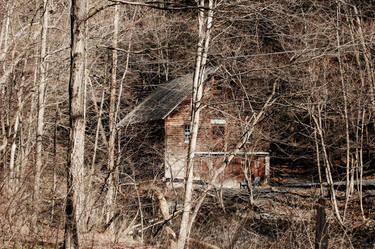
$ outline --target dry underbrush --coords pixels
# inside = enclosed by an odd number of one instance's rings
[[[242,198],[236,198],[224,199],[224,207],[216,200],[207,201],[202,210],[193,230],[193,237],[220,247],[234,249],[247,248],[314,248],[315,236],[315,217],[316,213],[315,206],[318,199],[318,193],[315,189],[311,190],[290,190],[289,192],[277,195],[264,194],[256,197],[254,205],[252,206]],[[355,200],[350,203],[346,216],[345,223],[345,228],[341,227],[337,222],[327,202],[327,213],[329,244],[329,248],[375,248],[375,214],[372,206],[366,206],[367,221],[362,220],[359,210],[358,201]]]
[[[190,248],[202,248],[202,243],[222,248],[234,249],[269,248],[314,248],[315,232],[315,206],[319,197],[317,189],[291,189],[286,192],[273,188],[267,191],[261,190],[254,195],[254,204],[250,205],[247,191],[216,192],[209,195],[202,206],[190,236],[198,243],[192,243]],[[103,233],[98,229],[93,229],[88,233],[81,236],[83,248],[166,248],[168,243],[167,235],[165,228],[167,223],[162,222],[158,201],[153,190],[149,189],[139,190],[140,198],[128,189],[129,199],[121,202],[120,208],[122,217],[128,217],[127,224],[131,225],[130,221],[137,215],[132,232],[126,229],[127,233],[111,234],[108,230]],[[31,201],[26,192],[20,191],[17,195],[10,197],[2,194],[0,204],[0,248],[60,248],[63,237],[63,202],[58,202],[54,220],[48,211],[51,207],[46,201],[43,216],[39,224],[39,231],[31,231]],[[345,228],[341,227],[336,221],[327,201],[327,213],[329,241],[329,248],[374,248],[375,228],[375,212],[372,198],[364,198],[366,221],[362,220],[358,199],[353,196],[353,200],[349,205],[346,213]],[[166,197],[170,202],[170,213],[175,212],[175,216],[168,224],[177,235],[180,219],[182,198],[178,195],[172,194]],[[142,203],[143,231],[137,224],[141,222],[141,216],[137,210],[139,199]],[[340,204],[340,211],[344,208],[342,198]]]

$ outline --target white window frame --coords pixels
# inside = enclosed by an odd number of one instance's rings
[[[189,143],[190,138],[191,134],[191,124],[184,124],[184,141],[185,143]]]
[[[226,120],[222,119],[211,119],[210,122],[211,124],[220,125],[226,125],[227,121],[226,123]]]

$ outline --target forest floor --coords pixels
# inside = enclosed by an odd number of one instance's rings
[[[316,209],[320,195],[319,188],[311,187],[296,187],[274,186],[272,187],[259,187],[253,190],[253,201],[250,203],[250,195],[248,190],[223,189],[218,193],[212,193],[211,198],[219,200],[215,211],[211,211],[213,220],[217,212],[228,217],[221,222],[228,222],[227,231],[221,231],[228,234],[227,242],[222,241],[223,248],[314,248],[316,216]],[[375,194],[373,190],[366,190],[363,195],[363,216],[361,211],[358,193],[354,192],[349,202],[344,217],[343,212],[345,208],[345,195],[344,191],[338,191],[337,196],[340,214],[344,220],[344,226],[339,225],[330,205],[329,199],[325,199],[329,242],[329,248],[375,248]],[[218,237],[210,241],[217,245]],[[206,204],[205,208],[210,208]]]
[[[319,187],[301,186],[301,182],[296,179],[280,183],[273,181],[271,186],[257,187],[253,189],[253,202],[250,201],[250,193],[248,189],[219,189],[210,191],[200,210],[192,230],[191,236],[194,240],[203,242],[216,248],[240,249],[263,248],[314,248],[315,237],[316,209],[317,203],[320,197]],[[329,199],[326,195],[326,208],[329,243],[329,248],[375,248],[375,190],[370,187],[366,187],[363,194],[363,216],[360,206],[359,195],[355,191],[349,201],[344,217],[343,212],[345,208],[345,191],[337,191],[337,196],[340,214],[344,219],[344,226],[339,225],[330,205]],[[81,236],[82,248],[112,248],[147,249],[156,248],[165,249],[167,241],[159,208],[159,204],[152,189],[140,189],[139,195],[143,206],[143,221],[144,231],[134,233],[126,235],[122,234],[114,235],[107,231],[103,234],[97,229]],[[61,218],[59,223],[50,224],[45,221],[40,227],[39,236],[31,236],[30,230],[24,230],[28,225],[18,226],[16,222],[11,226],[4,226],[0,232],[8,237],[8,242],[3,244],[0,248],[60,248],[63,240],[63,219]],[[176,212],[176,217],[170,221],[170,227],[176,232],[179,226],[181,212]],[[123,207],[133,211],[130,205],[138,202],[136,195],[131,195],[129,190],[129,198]],[[168,201],[182,204],[181,194],[167,196]],[[194,197],[199,197],[201,193],[198,188]],[[171,211],[182,208],[171,205]],[[10,232],[3,229],[13,229],[15,232]],[[191,246],[190,249],[203,247],[197,246]],[[132,213],[126,213],[131,217]],[[23,219],[26,225],[27,219]]]

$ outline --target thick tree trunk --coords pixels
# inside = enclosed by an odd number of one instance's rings
[[[85,73],[85,34],[86,0],[71,0],[71,53],[70,68],[69,91],[70,127],[70,140],[67,164],[67,183],[66,218],[64,244],[64,248],[79,248],[79,233],[82,226],[82,221],[81,217],[83,209],[84,193],[84,151],[85,145],[84,141],[85,135],[85,109],[84,105],[85,101],[85,81],[84,77]]]
[[[327,249],[329,240],[327,231],[328,229],[328,223],[326,219],[325,202],[326,201],[322,198],[318,201],[316,209],[317,210],[316,215],[316,228],[315,245],[315,249]]]

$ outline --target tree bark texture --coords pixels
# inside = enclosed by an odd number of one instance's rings
[[[325,204],[325,200],[321,198],[318,202],[316,209],[317,210],[316,217],[316,228],[315,245],[315,249],[327,249],[328,247],[328,234],[327,232],[328,228],[328,224],[326,220]]]
[[[85,145],[84,141],[85,135],[85,114],[84,109],[85,97],[85,81],[84,77],[85,73],[85,32],[86,0],[71,0],[71,42],[69,92],[70,129],[70,140],[67,163],[67,191],[65,233],[64,248],[79,248],[79,232],[82,227],[82,221],[81,217],[83,209],[84,193],[84,151]]]

